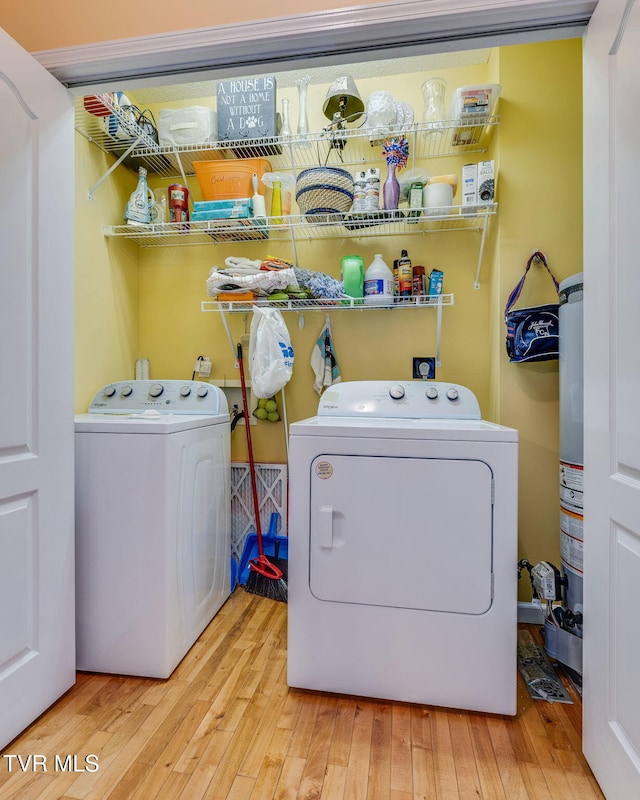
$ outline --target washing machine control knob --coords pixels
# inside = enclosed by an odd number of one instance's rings
[[[197,395],[198,397],[203,398],[207,396],[209,391],[208,387],[204,386],[202,386],[197,389]]]
[[[116,394],[116,390],[114,386],[108,386],[104,389],[103,393],[105,397],[112,397]]]
[[[154,398],[161,396],[165,388],[160,384],[156,383],[149,386],[149,395]]]
[[[426,394],[427,399],[433,400],[437,399],[438,395],[438,390],[435,386],[431,386],[426,389],[425,395]]]
[[[191,388],[186,385],[181,387],[180,391],[180,395],[183,397],[188,397],[191,393]]]
[[[389,393],[390,397],[395,400],[400,400],[404,398],[405,394],[405,389],[401,384],[396,384],[390,388]]]
[[[121,396],[125,397],[129,397],[133,392],[133,388],[130,386],[126,386],[122,388],[121,392]]]
[[[452,387],[447,390],[446,394],[447,398],[451,401],[453,401],[457,400],[459,396],[459,391],[455,388]]]

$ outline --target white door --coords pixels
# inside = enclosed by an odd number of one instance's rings
[[[588,761],[608,800],[627,800],[640,797],[640,549],[640,353],[638,323],[640,300],[640,260],[638,241],[640,166],[640,2],[633,0],[600,0],[587,32],[584,59],[585,148],[584,163],[585,260],[584,267],[585,422],[584,541],[585,580],[584,589],[584,711],[583,748]]]
[[[73,117],[71,100],[65,89],[29,55],[0,29],[0,240],[0,284],[0,747],[4,746],[75,682],[73,495],[73,390],[72,383],[73,323]]]

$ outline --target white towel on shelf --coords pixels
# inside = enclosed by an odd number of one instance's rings
[[[315,377],[314,388],[320,395],[325,388],[341,381],[341,371],[336,356],[331,334],[330,320],[327,314],[323,329],[313,348],[310,361]]]

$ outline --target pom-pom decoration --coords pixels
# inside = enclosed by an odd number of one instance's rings
[[[385,158],[388,166],[395,166],[399,169],[404,168],[407,164],[409,153],[409,146],[406,138],[401,137],[397,139],[395,138],[385,140],[382,154]]]

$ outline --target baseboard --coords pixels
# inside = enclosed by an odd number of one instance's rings
[[[532,602],[518,602],[518,607],[517,618],[519,623],[534,624],[538,624],[542,625],[544,622],[544,616],[541,608],[539,605]]]

